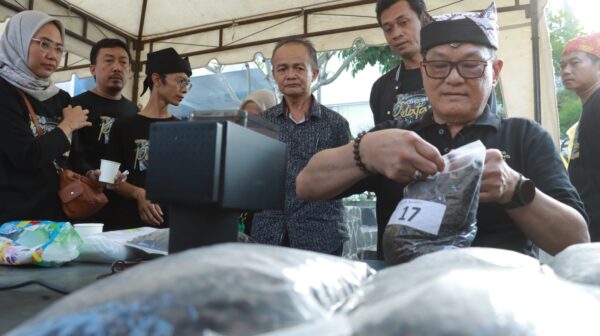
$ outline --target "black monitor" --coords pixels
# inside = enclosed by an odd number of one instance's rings
[[[237,225],[239,215],[245,210],[282,209],[284,205],[284,197],[286,162],[286,145],[282,142],[226,120],[212,121],[192,121],[157,123],[152,125],[150,130],[149,167],[146,178],[146,186],[147,198],[155,203],[168,204],[170,229],[169,252],[176,252],[194,247],[237,240]]]

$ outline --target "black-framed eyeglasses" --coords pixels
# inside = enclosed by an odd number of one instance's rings
[[[186,88],[188,91],[191,90],[192,86],[192,84],[190,80],[185,78],[181,78],[177,79],[177,84],[180,90],[181,89]]]
[[[423,61],[422,64],[428,77],[435,79],[444,79],[449,76],[453,68],[456,68],[459,75],[465,79],[476,79],[482,77],[488,64],[491,60],[465,60],[456,62],[436,60],[428,61]]]
[[[66,48],[64,46],[52,41],[45,39],[32,38],[31,41],[37,42],[40,46],[43,51],[47,52],[53,50],[58,54],[62,56],[63,54],[67,52]]]

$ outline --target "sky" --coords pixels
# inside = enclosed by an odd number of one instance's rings
[[[587,32],[600,32],[600,0],[549,0],[548,3],[549,8],[553,11],[561,9],[571,9],[576,17],[580,20]]]

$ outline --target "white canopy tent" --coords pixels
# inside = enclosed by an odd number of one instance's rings
[[[320,51],[349,48],[356,39],[361,38],[369,45],[380,45],[386,43],[375,18],[375,0],[255,0],[251,1],[233,0],[210,1],[206,0],[27,0],[0,0],[0,17],[2,21],[25,8],[43,11],[60,19],[67,29],[66,45],[69,50],[62,67],[55,75],[56,80],[68,80],[73,72],[81,77],[89,76],[87,59],[93,42],[108,37],[122,38],[130,46],[133,56],[134,79],[128,89],[131,97],[136,97],[143,78],[143,66],[147,52],[170,47],[189,57],[193,68],[202,67],[215,58],[221,64],[241,63],[253,59],[257,52],[269,57],[275,42],[282,37],[293,35],[308,37]],[[507,115],[538,120],[551,134],[557,144],[559,139],[555,92],[550,45],[543,10],[548,0],[496,0],[500,26],[500,55],[506,62],[500,79]],[[490,3],[483,0],[425,0],[432,15],[448,12],[481,10]],[[532,17],[535,22],[539,16],[538,25],[531,25]],[[541,113],[535,116],[536,105]]]

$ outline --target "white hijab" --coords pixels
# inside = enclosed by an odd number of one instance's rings
[[[26,10],[14,15],[9,21],[0,40],[0,76],[13,85],[21,89],[39,101],[44,101],[56,95],[59,91],[50,78],[40,78],[31,71],[28,66],[28,52],[30,43],[33,36],[41,27],[50,22],[55,22],[58,26],[62,37],[64,40],[64,29],[60,21],[42,12],[30,10]]]

